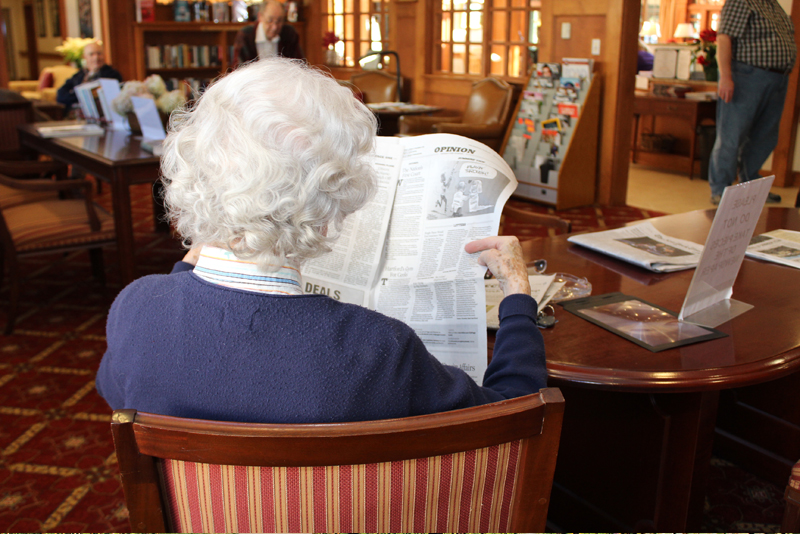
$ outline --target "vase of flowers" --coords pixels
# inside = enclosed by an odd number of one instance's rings
[[[63,56],[66,62],[70,63],[77,68],[82,68],[83,60],[83,48],[90,43],[97,41],[91,38],[73,38],[71,37],[64,40],[61,45],[55,47],[55,50]]]
[[[716,31],[708,29],[699,33],[700,39],[695,50],[694,58],[703,68],[706,80],[716,82],[719,76],[717,59],[716,58],[717,47],[716,40]]]
[[[128,118],[132,133],[142,134],[135,116],[131,97],[136,96],[154,100],[161,116],[163,122],[166,128],[171,112],[185,105],[187,100],[184,93],[178,89],[169,92],[164,81],[159,75],[155,74],[148,77],[143,81],[130,81],[123,84],[120,94],[112,100],[111,105],[117,113]]]
[[[322,41],[322,45],[325,50],[325,54],[324,63],[329,66],[335,67],[340,65],[341,60],[339,55],[335,49],[335,45],[341,40],[333,31],[327,31],[323,36]]]

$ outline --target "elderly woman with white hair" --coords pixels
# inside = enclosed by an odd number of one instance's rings
[[[166,205],[174,227],[193,248],[169,275],[144,276],[124,289],[113,303],[107,322],[108,348],[97,375],[97,389],[113,409],[129,408],[173,416],[245,422],[298,423],[357,421],[409,416],[468,407],[536,392],[547,384],[543,341],[535,324],[536,310],[517,238],[495,237],[472,242],[465,247],[499,279],[506,295],[500,307],[501,322],[492,359],[480,387],[460,369],[440,364],[408,325],[363,307],[342,303],[323,295],[303,295],[299,273],[304,261],[328,252],[344,219],[367,203],[376,186],[369,160],[377,127],[372,113],[349,92],[323,73],[288,59],[270,59],[244,66],[209,87],[193,110],[174,115],[164,148],[162,168]]]

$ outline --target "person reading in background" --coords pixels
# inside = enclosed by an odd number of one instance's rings
[[[295,59],[304,59],[298,34],[292,26],[285,24],[286,14],[283,4],[275,0],[268,0],[259,6],[256,24],[244,27],[236,34],[234,46],[234,69],[241,64],[254,60],[277,56]]]
[[[506,296],[500,305],[500,323],[492,358],[480,387],[463,370],[439,363],[408,325],[372,310],[317,294],[303,294],[300,272],[304,261],[329,252],[346,217],[364,206],[378,189],[371,162],[377,121],[369,109],[329,76],[298,61],[276,58],[246,64],[209,86],[192,110],[173,113],[161,160],[166,204],[174,228],[193,248],[169,275],[150,275],[135,281],[121,292],[111,307],[107,324],[107,349],[97,374],[96,387],[113,409],[129,408],[171,416],[240,422],[307,423],[358,421],[413,416],[468,407],[534,393],[547,384],[543,339],[536,325],[537,303],[532,297],[520,245],[515,237],[491,237],[468,243],[465,251],[492,271]]]
[[[103,46],[99,41],[94,41],[86,45],[83,50],[83,68],[64,83],[62,87],[57,90],[57,101],[66,107],[65,111],[69,112],[72,107],[78,104],[78,99],[73,89],[80,84],[92,81],[101,78],[111,78],[121,82],[123,78],[121,74],[112,67],[106,64]]]

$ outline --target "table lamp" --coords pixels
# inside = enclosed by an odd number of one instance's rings
[[[677,26],[673,37],[678,38],[682,38],[685,43],[687,39],[697,39],[698,37],[695,32],[694,27],[689,23],[679,23]]]
[[[661,36],[659,23],[655,22],[649,21],[643,21],[642,28],[639,34],[640,36],[644,37],[646,42],[656,42]]]

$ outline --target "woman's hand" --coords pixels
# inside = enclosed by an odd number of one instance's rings
[[[530,295],[531,291],[526,267],[518,239],[513,236],[493,236],[468,243],[465,247],[465,251],[469,254],[482,251],[478,260],[479,264],[487,266],[499,283],[504,296],[519,293]]]

